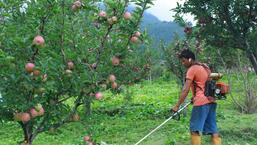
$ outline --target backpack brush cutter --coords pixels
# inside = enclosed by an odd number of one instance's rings
[[[204,92],[206,96],[210,96],[215,98],[217,100],[222,100],[226,99],[226,96],[225,96],[229,91],[229,86],[226,84],[221,82],[217,82],[222,76],[222,74],[218,73],[211,73],[209,77],[213,79],[209,81],[206,81],[205,85],[205,89]],[[135,144],[136,145],[138,145],[140,143],[153,133],[158,129],[161,127],[171,119],[177,119],[174,117],[178,117],[178,119],[180,118],[179,114],[193,102],[191,101],[182,106],[180,106],[179,110],[176,112],[172,112],[172,115],[162,123],[150,132]]]

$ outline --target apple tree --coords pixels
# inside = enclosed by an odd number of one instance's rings
[[[115,93],[121,89],[120,85],[137,82],[144,78],[148,71],[150,66],[148,55],[145,56],[141,48],[147,48],[148,46],[144,33],[139,31],[139,25],[144,11],[152,4],[151,0],[120,0],[116,1],[110,0],[103,1],[91,0],[59,0],[55,1],[43,0],[31,0],[29,1],[23,0],[21,1],[0,1],[1,8],[0,13],[0,53],[1,67],[0,74],[1,78],[0,87],[1,98],[0,99],[0,106],[1,121],[17,121],[20,125],[23,131],[24,139],[17,142],[25,144],[31,144],[38,134],[53,129],[57,128],[68,122],[78,120],[79,116],[77,111],[79,106],[85,106],[87,116],[91,111],[91,105],[94,101],[104,98],[103,91],[107,89],[112,89]],[[132,11],[128,9],[128,5],[132,3],[136,8]]]
[[[257,73],[257,50],[256,46],[257,30],[257,0],[217,0],[213,1],[207,0],[188,0],[183,4],[178,4],[174,10],[176,13],[175,17],[177,21],[183,22],[181,18],[183,14],[189,14],[193,15],[197,22],[196,26],[192,27],[187,27],[185,24],[185,32],[188,34],[192,33],[192,36],[200,40],[201,41],[205,41],[207,45],[228,51],[239,49],[245,52],[250,62],[256,73]],[[234,57],[230,55],[229,57]]]

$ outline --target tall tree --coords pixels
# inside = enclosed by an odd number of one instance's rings
[[[183,14],[189,13],[193,15],[198,22],[193,31],[197,31],[196,37],[202,40],[206,40],[207,44],[215,47],[227,49],[227,48],[234,49],[240,49],[246,52],[248,58],[252,65],[257,75],[257,49],[256,45],[257,31],[257,0],[217,0],[213,1],[209,0],[188,0],[183,4],[177,4],[177,7],[174,9],[176,13],[176,20],[180,21]]]

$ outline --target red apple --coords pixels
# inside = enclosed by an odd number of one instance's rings
[[[104,17],[104,19],[107,15],[105,11],[100,11],[102,12],[99,12],[98,16],[100,17]]]
[[[31,145],[28,143],[22,143],[19,145]]]
[[[30,119],[30,114],[28,113],[22,113],[21,116],[21,121],[25,123],[26,122],[28,122],[31,118]]]
[[[38,113],[33,107],[31,110],[30,108],[30,113],[32,118],[36,118],[34,117],[38,116]]]
[[[109,81],[112,82],[114,82],[116,79],[115,75],[111,74],[109,77]]]
[[[86,145],[95,145],[91,142],[90,142]]]
[[[125,12],[123,16],[125,18],[123,19],[129,20],[131,17],[131,13],[129,12]]]
[[[68,61],[67,63],[68,69],[72,70],[74,67],[74,63],[72,61]]]
[[[118,87],[117,83],[115,82],[112,83],[112,88],[115,89]]]
[[[141,33],[138,31],[137,30],[134,34],[134,36],[139,37],[140,37]]]
[[[34,71],[33,70],[35,66],[35,64],[33,63],[27,63],[25,66],[25,70],[30,73]]]
[[[42,46],[45,42],[43,37],[39,35],[38,34],[35,38],[34,36],[33,43],[34,44],[40,46]]]
[[[120,61],[118,57],[114,56],[112,59],[112,65],[116,66],[119,65]]]
[[[33,75],[35,76],[39,76],[40,75],[40,71],[38,70],[33,70]]]
[[[85,142],[90,141],[90,136],[84,136],[84,138],[83,138]]]
[[[136,43],[138,41],[138,37],[134,36],[132,36],[130,40],[132,43]]]
[[[95,94],[95,98],[98,100],[100,100],[103,96],[104,95],[100,92],[98,92]]]

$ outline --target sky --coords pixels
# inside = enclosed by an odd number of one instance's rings
[[[151,7],[151,8],[147,10],[148,12],[154,15],[159,19],[163,21],[172,21],[173,19],[173,17],[171,17],[175,14],[170,10],[176,7],[177,3],[177,2],[181,4],[184,3],[185,0],[153,0],[154,5],[152,6]],[[189,15],[186,15],[185,18],[186,19],[190,21],[193,21],[193,17]]]

